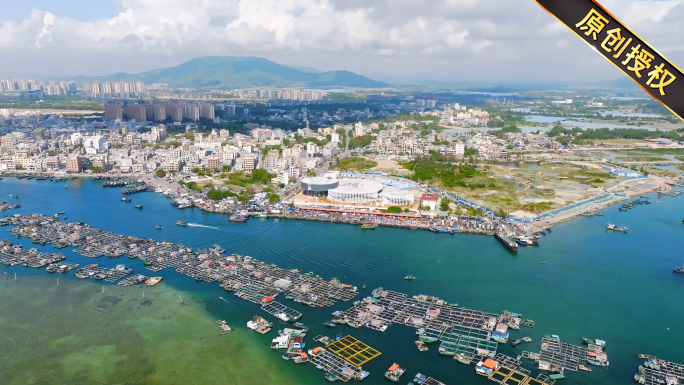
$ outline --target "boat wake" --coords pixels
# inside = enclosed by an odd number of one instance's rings
[[[218,227],[211,226],[199,224],[192,223],[188,223],[187,226],[194,227],[199,227],[213,229],[218,229]]]

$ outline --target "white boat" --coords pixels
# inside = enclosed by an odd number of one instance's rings
[[[627,232],[628,228],[623,226],[617,226],[613,224],[609,223],[606,225],[606,229],[609,230],[623,232]]]

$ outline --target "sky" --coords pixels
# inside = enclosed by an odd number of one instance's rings
[[[104,75],[121,72],[135,73],[177,65],[197,56],[260,56],[285,65],[314,67],[320,70],[348,70],[380,80],[399,82],[417,80],[546,82],[565,81],[589,82],[620,78],[624,75],[532,0],[1,0],[0,5],[0,78],[54,78],[82,75]],[[680,68],[684,67],[684,0],[600,0],[601,4]]]

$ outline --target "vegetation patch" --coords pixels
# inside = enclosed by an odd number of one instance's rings
[[[373,168],[379,165],[375,161],[363,158],[357,157],[353,157],[351,158],[346,158],[339,162],[336,168],[340,170],[365,170]]]

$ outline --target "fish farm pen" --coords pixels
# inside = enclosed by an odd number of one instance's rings
[[[280,303],[276,301],[270,301],[262,306],[262,310],[263,310],[281,320],[286,322],[290,321],[294,322],[301,318],[302,313],[295,310],[291,309]]]
[[[490,380],[500,384],[511,385],[552,385],[556,382],[543,374],[538,375],[535,379],[529,376],[530,372],[521,368],[511,368],[500,364],[487,378]]]
[[[283,314],[291,321],[295,321],[301,317],[301,313],[273,300],[280,294],[311,307],[332,306],[339,301],[350,301],[358,294],[357,288],[334,279],[327,281],[311,273],[302,273],[296,269],[283,269],[248,256],[226,255],[225,250],[217,246],[207,249],[193,250],[182,245],[123,235],[92,227],[82,222],[64,222],[54,217],[37,214],[23,215],[18,214],[0,219],[0,226],[14,226],[7,231],[19,238],[27,238],[38,244],[51,244],[56,247],[76,247],[73,251],[90,258],[106,257],[115,258],[128,254],[129,258],[139,258],[150,271],[157,272],[167,268],[173,268],[179,273],[193,278],[198,281],[213,282],[218,281],[225,290],[234,291],[237,297],[262,305],[264,310],[275,316]],[[35,251],[28,261],[23,256],[30,253],[6,241],[3,248],[2,261],[26,264],[37,268],[65,258],[62,254],[46,254]],[[94,264],[80,269],[77,276],[84,278],[94,276],[113,282],[132,273],[131,269],[104,269]],[[137,279],[131,279],[125,284],[131,284]]]
[[[131,277],[124,279],[119,282],[118,281],[118,285],[126,287],[135,285],[144,282],[148,279],[148,277],[143,275],[138,274]]]
[[[379,356],[381,353],[375,349],[349,335],[330,343],[325,347],[342,358],[358,367],[366,363]]]
[[[44,253],[34,249],[25,250],[21,245],[14,245],[9,240],[0,241],[0,263],[11,266],[12,265],[23,265],[29,267],[38,268],[58,262],[65,259],[64,254],[54,253]]]
[[[512,312],[504,311],[499,314],[460,307],[433,296],[409,294],[378,288],[368,297],[356,302],[347,310],[334,312],[332,322],[358,328],[362,326],[383,332],[394,323],[415,329],[420,348],[432,343],[439,344],[438,352],[465,364],[474,364],[481,370],[481,361],[493,361],[494,367],[485,369],[487,378],[501,384],[524,385],[553,384],[555,378],[562,378],[564,371],[591,370],[580,364],[584,362],[597,366],[608,366],[604,341],[585,339],[586,347],[564,343],[556,334],[542,338],[540,353],[524,351],[516,359],[497,352],[499,344],[509,342],[509,330],[518,331],[523,327],[535,327],[535,322]],[[263,310],[284,322],[296,322],[303,314],[276,300],[279,296],[314,308],[331,307],[339,301],[348,302],[358,295],[357,288],[333,278],[327,281],[311,272],[303,273],[296,269],[284,269],[248,256],[229,254],[219,246],[195,250],[183,245],[118,234],[91,227],[83,222],[64,222],[53,216],[31,215],[14,215],[0,219],[0,226],[13,226],[8,232],[14,236],[57,247],[74,247],[74,251],[91,258],[105,257],[114,258],[125,256],[140,259],[147,269],[155,272],[170,268],[197,281],[218,282],[224,290],[234,292],[235,296],[260,305]],[[379,356],[380,352],[351,336],[334,339],[318,336],[315,340],[325,345],[309,351],[308,355],[302,350],[304,333],[298,342],[288,341],[288,351],[283,357],[297,363],[311,362],[325,371],[327,380],[361,380],[369,375],[360,366]],[[0,244],[0,262],[35,267],[48,266],[48,271],[65,272],[78,266],[73,264],[57,263],[65,258],[62,254],[28,250],[3,240]],[[144,282],[147,278],[121,264],[112,269],[90,264],[77,270],[75,276],[81,278],[93,278],[128,286]],[[659,384],[672,378],[684,379],[684,366],[651,357],[640,369],[634,379],[643,384]],[[523,368],[521,359],[534,360],[538,369],[555,374],[532,376],[531,372]],[[422,374],[417,380],[422,384],[443,384]],[[281,343],[275,340],[277,349],[281,349]],[[520,338],[526,342],[531,342],[530,338]]]
[[[664,384],[678,384],[684,381],[684,365],[658,359],[655,357],[651,357],[644,361],[643,365],[638,367],[638,372],[634,377],[635,381],[641,384],[649,385]]]

